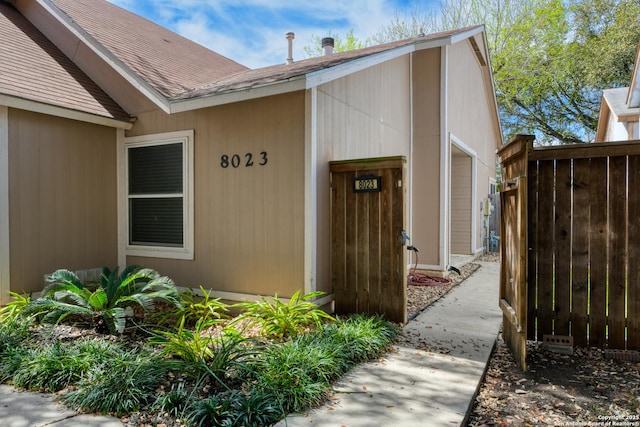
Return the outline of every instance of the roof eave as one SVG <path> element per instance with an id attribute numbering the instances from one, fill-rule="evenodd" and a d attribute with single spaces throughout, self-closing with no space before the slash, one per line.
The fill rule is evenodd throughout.
<path id="1" fill-rule="evenodd" d="M 640 107 L 640 79 L 638 79 L 638 75 L 640 64 L 640 43 L 636 52 L 636 56 L 634 64 L 634 68 L 627 98 L 627 104 L 629 108 L 633 108 Z"/>
<path id="2" fill-rule="evenodd" d="M 170 101 L 169 114 L 182 112 L 275 95 L 313 88 L 357 72 L 419 50 L 430 49 L 452 44 L 469 38 L 484 31 L 484 26 L 477 26 L 461 32 L 435 38 L 428 38 L 380 52 L 352 60 L 330 67 L 286 79 L 257 86 L 252 86 L 220 93 L 210 94 L 185 100 L 176 100 Z"/>
<path id="3" fill-rule="evenodd" d="M 174 100 L 169 102 L 169 114 L 184 112 L 254 99 L 288 93 L 306 89 L 305 79 L 306 75 L 302 75 L 282 81 L 278 81 L 266 84 L 258 85 L 217 93 L 205 95 L 184 100 Z"/>
<path id="4" fill-rule="evenodd" d="M 80 111 L 57 106 L 3 94 L 0 94 L 0 105 L 32 112 L 44 114 L 52 116 L 105 126 L 127 130 L 131 129 L 134 124 L 130 121 L 125 121 Z"/>
<path id="5" fill-rule="evenodd" d="M 47 0 L 36 0 L 49 14 L 55 18 L 110 67 L 114 70 L 146 97 L 166 113 L 170 113 L 170 106 L 167 98 L 160 93 L 135 72 L 126 65 L 76 23 L 67 15 L 52 3 Z"/>
<path id="6" fill-rule="evenodd" d="M 610 110 L 608 103 L 603 93 L 601 100 L 601 104 L 599 113 L 595 138 L 595 142 L 603 142 L 605 137 L 607 124 L 608 120 L 609 120 Z"/>
<path id="7" fill-rule="evenodd" d="M 284 80 L 277 81 L 258 86 L 253 86 L 220 93 L 211 94 L 186 100 L 170 101 L 170 113 L 182 112 L 264 97 L 308 89 L 337 79 L 408 53 L 414 50 L 414 45 L 408 45 L 380 53 L 346 62 L 332 67 L 308 73 Z"/>

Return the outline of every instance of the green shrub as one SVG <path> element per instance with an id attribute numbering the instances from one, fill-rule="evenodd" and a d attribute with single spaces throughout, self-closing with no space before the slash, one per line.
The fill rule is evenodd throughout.
<path id="1" fill-rule="evenodd" d="M 272 395 L 287 413 L 303 411 L 322 402 L 331 391 L 331 383 L 359 362 L 370 360 L 384 353 L 398 334 L 397 327 L 378 316 L 362 316 L 358 315 L 332 324 L 325 324 L 318 330 L 281 344 L 268 347 L 255 362 L 254 372 L 255 378 L 253 385 L 259 392 Z"/>
<path id="2" fill-rule="evenodd" d="M 32 348 L 24 355 L 22 362 L 13 375 L 13 382 L 17 387 L 34 390 L 41 390 L 47 392 L 55 392 L 79 381 L 86 376 L 88 372 L 112 361 L 115 358 L 119 357 L 123 350 L 119 345 L 106 341 L 89 340 L 76 342 L 71 344 L 65 344 L 58 342 L 43 348 Z"/>
<path id="3" fill-rule="evenodd" d="M 339 318 L 335 324 L 326 324 L 319 333 L 310 335 L 307 339 L 312 339 L 318 335 L 326 344 L 340 347 L 345 358 L 355 364 L 373 359 L 380 356 L 386 352 L 391 344 L 395 341 L 399 333 L 398 327 L 379 316 L 363 315 L 353 315 L 344 319 Z"/>
<path id="4" fill-rule="evenodd" d="M 174 357 L 187 362 L 196 363 L 204 363 L 213 357 L 213 350 L 212 345 L 215 339 L 205 331 L 214 324 L 210 321 L 205 321 L 203 318 L 196 322 L 195 329 L 193 330 L 185 328 L 183 317 L 176 331 L 171 330 L 165 331 L 157 330 L 149 342 L 150 345 L 159 346 L 161 355 L 165 357 Z"/>
<path id="5" fill-rule="evenodd" d="M 222 427 L 262 426 L 271 425 L 283 416 L 282 412 L 273 403 L 271 398 L 259 393 L 248 395 L 239 390 L 231 390 L 203 400 L 196 401 L 189 409 L 187 416 L 190 425 L 201 427 Z"/>
<path id="6" fill-rule="evenodd" d="M 62 395 L 62 401 L 72 409 L 101 413 L 109 413 L 121 415 L 136 411 L 153 403 L 156 397 L 156 390 L 162 383 L 167 372 L 175 368 L 175 364 L 166 361 L 148 352 L 139 350 L 123 351 L 111 360 L 90 370 L 77 385 L 77 389 Z"/>
<path id="7" fill-rule="evenodd" d="M 25 307 L 24 312 L 28 314 L 36 314 L 42 323 L 58 323 L 70 316 L 77 316 L 89 320 L 99 332 L 123 333 L 127 319 L 126 307 L 137 305 L 147 312 L 154 311 L 155 300 L 163 300 L 175 305 L 179 305 L 178 294 L 174 283 L 167 277 L 161 277 L 156 271 L 129 265 L 119 276 L 117 267 L 112 271 L 104 267 L 99 285 L 95 286 L 84 284 L 74 273 L 67 270 L 58 270 L 47 278 L 48 284 L 42 292 L 43 297 L 33 301 Z"/>
<path id="8" fill-rule="evenodd" d="M 180 294 L 181 302 L 181 307 L 177 308 L 172 314 L 176 319 L 176 327 L 184 318 L 184 325 L 193 326 L 201 319 L 205 321 L 214 321 L 224 319 L 228 317 L 229 305 L 223 302 L 218 298 L 211 298 L 211 291 L 208 292 L 200 285 L 201 296 L 197 295 L 192 289 L 188 289 Z"/>
<path id="9" fill-rule="evenodd" d="M 158 396 L 152 407 L 156 411 L 166 413 L 175 418 L 184 418 L 184 415 L 190 406 L 194 405 L 196 398 L 194 388 L 187 388 L 184 383 L 180 383 L 176 386 L 172 386 L 171 390 Z"/>
<path id="10" fill-rule="evenodd" d="M 261 335 L 282 340 L 298 335 L 311 325 L 321 326 L 324 320 L 334 320 L 334 318 L 318 308 L 317 304 L 308 301 L 325 293 L 321 292 L 313 292 L 302 296 L 299 289 L 290 299 L 288 303 L 282 302 L 277 295 L 270 301 L 262 296 L 261 301 L 240 303 L 234 306 L 245 311 L 231 323 L 236 324 L 243 320 L 248 320 L 249 325 L 258 324 L 261 328 Z"/>
<path id="11" fill-rule="evenodd" d="M 3 383 L 13 378 L 15 374 L 21 367 L 24 361 L 27 360 L 30 354 L 30 348 L 23 346 L 17 346 L 5 350 L 0 358 L 0 383 Z"/>
<path id="12" fill-rule="evenodd" d="M 278 396 L 280 406 L 287 412 L 298 412 L 322 402 L 328 395 L 331 389 L 330 380 L 335 377 L 334 368 L 336 360 L 335 349 L 318 346 L 309 346 L 299 340 L 294 340 L 266 348 L 256 363 L 255 371 L 257 376 L 255 388 L 264 393 Z"/>
<path id="13" fill-rule="evenodd" d="M 9 293 L 14 299 L 5 306 L 0 308 L 0 323 L 12 321 L 21 316 L 25 307 L 31 303 L 32 298 L 31 294 L 21 295 L 17 293 L 9 291 Z"/>
<path id="14" fill-rule="evenodd" d="M 11 378 L 20 366 L 28 351 L 27 343 L 29 338 L 30 322 L 25 322 L 24 319 L 15 318 L 0 323 L 0 382 L 4 382 Z"/>
<path id="15" fill-rule="evenodd" d="M 164 357 L 178 358 L 184 362 L 182 366 L 186 373 L 193 378 L 197 379 L 206 374 L 212 377 L 221 385 L 225 384 L 227 380 L 235 375 L 244 375 L 249 366 L 244 362 L 255 353 L 245 343 L 246 339 L 234 331 L 229 329 L 212 336 L 207 330 L 215 322 L 202 320 L 197 321 L 194 331 L 185 328 L 182 321 L 177 331 L 156 331 L 156 335 L 149 341 L 150 345 L 158 346 L 160 350 L 159 354 Z"/>
<path id="16" fill-rule="evenodd" d="M 13 319 L 0 322 L 0 360 L 6 351 L 24 345 L 30 334 L 31 323 L 22 319 L 15 318 Z"/>

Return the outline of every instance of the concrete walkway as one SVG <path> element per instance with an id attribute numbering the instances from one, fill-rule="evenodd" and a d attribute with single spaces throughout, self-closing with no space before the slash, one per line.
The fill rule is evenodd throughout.
<path id="1" fill-rule="evenodd" d="M 17 391 L 12 386 L 0 385 L 0 427 L 42 427 L 46 426 L 59 427 L 122 427 L 123 425 L 118 418 L 104 416 L 84 415 L 79 415 L 54 402 L 54 395 Z"/>
<path id="2" fill-rule="evenodd" d="M 320 426 L 325 427 L 389 426 L 398 427 L 450 426 L 463 425 L 482 378 L 501 325 L 502 315 L 498 305 L 499 281 L 499 263 L 481 263 L 481 268 L 427 310 L 408 323 L 404 329 L 406 342 L 395 346 L 394 351 L 378 362 L 361 365 L 334 386 L 335 393 L 330 402 L 302 416 L 291 416 L 277 424 L 278 427 Z"/>
<path id="3" fill-rule="evenodd" d="M 427 310 L 408 323 L 403 330 L 407 341 L 394 347 L 394 351 L 378 362 L 361 365 L 335 385 L 334 396 L 329 403 L 303 416 L 291 416 L 276 425 L 280 427 L 317 426 L 337 427 L 378 426 L 406 427 L 411 426 L 451 426 L 462 425 L 482 377 L 501 324 L 501 313 L 498 307 L 498 291 L 499 263 L 481 263 L 481 268 Z M 12 386 L 0 385 L 0 427 L 123 427 L 119 419 L 105 416 L 79 415 L 58 405 L 51 395 L 16 391 Z"/>

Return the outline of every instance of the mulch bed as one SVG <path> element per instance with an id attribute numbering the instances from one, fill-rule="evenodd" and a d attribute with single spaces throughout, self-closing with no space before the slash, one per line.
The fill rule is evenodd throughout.
<path id="1" fill-rule="evenodd" d="M 640 363 L 615 360 L 607 357 L 604 350 L 593 348 L 576 348 L 573 355 L 555 353 L 544 348 L 541 343 L 528 342 L 528 371 L 524 372 L 519 368 L 500 336 L 489 363 L 485 379 L 480 388 L 468 422 L 468 426 L 532 426 L 537 425 L 572 426 L 640 426 Z"/>

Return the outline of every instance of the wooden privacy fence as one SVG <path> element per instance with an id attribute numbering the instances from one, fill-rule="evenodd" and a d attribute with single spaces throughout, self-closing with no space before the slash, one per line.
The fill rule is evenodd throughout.
<path id="1" fill-rule="evenodd" d="M 520 267 L 527 270 L 527 309 L 526 334 L 528 339 L 542 340 L 544 334 L 572 336 L 575 345 L 604 347 L 623 350 L 640 350 L 640 141 L 537 148 L 532 148 L 532 139 L 512 141 L 516 144 L 528 144 L 521 149 L 524 155 L 512 161 L 526 164 L 527 192 L 527 236 L 522 236 L 528 243 L 528 254 Z M 508 158 L 504 165 L 506 172 L 515 167 Z"/>

